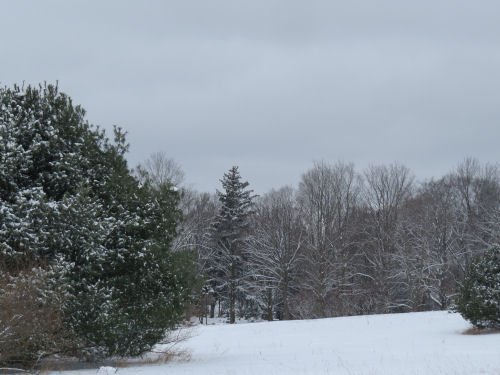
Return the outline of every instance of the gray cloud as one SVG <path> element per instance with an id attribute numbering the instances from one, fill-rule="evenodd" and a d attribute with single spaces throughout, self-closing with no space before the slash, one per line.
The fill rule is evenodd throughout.
<path id="1" fill-rule="evenodd" d="M 472 2 L 468 1 L 299 1 L 114 1 L 98 2 L 76 1 L 0 1 L 1 83 L 8 84 L 24 81 L 32 83 L 59 80 L 61 88 L 87 109 L 89 120 L 108 129 L 116 123 L 128 130 L 132 148 L 129 157 L 131 165 L 146 159 L 152 151 L 162 151 L 177 160 L 185 169 L 188 181 L 200 190 L 214 190 L 222 174 L 232 165 L 240 165 L 242 174 L 259 193 L 286 184 L 295 184 L 312 162 L 319 159 L 352 161 L 361 169 L 371 164 L 399 161 L 411 168 L 419 178 L 438 176 L 448 171 L 466 156 L 473 155 L 485 161 L 499 161 L 500 150 L 496 144 L 500 134 L 498 102 L 500 98 L 500 25 L 498 21 L 500 3 L 493 1 Z"/>

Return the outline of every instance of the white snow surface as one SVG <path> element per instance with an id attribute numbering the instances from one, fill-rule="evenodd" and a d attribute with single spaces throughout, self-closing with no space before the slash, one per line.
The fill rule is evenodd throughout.
<path id="1" fill-rule="evenodd" d="M 112 375 L 116 374 L 117 370 L 118 369 L 113 367 L 107 366 L 103 366 L 98 369 L 97 374 L 108 375 Z"/>
<path id="2" fill-rule="evenodd" d="M 172 375 L 214 374 L 228 375 L 233 374 L 244 375 L 248 374 L 285 375 L 301 374 L 314 375 L 328 374 L 337 375 L 357 375 L 424 374 L 429 375 L 454 374 L 500 374 L 500 333 L 469 335 L 462 333 L 471 326 L 457 314 L 444 312 L 425 312 L 400 314 L 361 316 L 326 319 L 279 322 L 266 322 L 230 325 L 211 325 L 194 327 L 191 338 L 181 345 L 192 355 L 190 361 L 173 361 L 169 363 L 120 368 L 117 373 L 124 375 L 140 374 L 147 375 L 167 374 Z M 96 370 L 66 371 L 65 375 L 94 375 Z"/>

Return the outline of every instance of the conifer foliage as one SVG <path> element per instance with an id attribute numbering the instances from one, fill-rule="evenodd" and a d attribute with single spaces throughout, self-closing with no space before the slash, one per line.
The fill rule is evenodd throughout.
<path id="1" fill-rule="evenodd" d="M 169 185 L 154 189 L 147 183 L 141 184 L 131 175 L 124 156 L 128 148 L 123 130 L 115 127 L 115 142 L 110 142 L 102 131 L 86 122 L 83 108 L 74 105 L 68 96 L 59 92 L 57 86 L 0 88 L 0 272 L 14 278 L 30 263 L 56 270 L 58 279 L 67 286 L 67 295 L 62 306 L 65 326 L 78 335 L 81 345 L 78 350 L 91 354 L 124 356 L 139 354 L 149 349 L 164 337 L 166 331 L 179 321 L 189 292 L 188 281 L 169 248 L 182 214 L 178 209 L 179 193 Z"/>
<path id="2" fill-rule="evenodd" d="M 224 302 L 229 312 L 229 323 L 235 323 L 236 302 L 243 304 L 246 296 L 247 278 L 245 247 L 249 232 L 249 217 L 252 213 L 253 198 L 252 191 L 247 189 L 249 183 L 242 181 L 237 167 L 233 166 L 224 176 L 221 181 L 224 191 L 217 192 L 221 207 L 213 226 L 214 251 L 209 262 L 209 277 L 217 294 Z"/>
<path id="3" fill-rule="evenodd" d="M 471 265 L 469 272 L 464 281 L 460 289 L 456 309 L 477 328 L 481 329 L 485 328 L 500 329 L 500 247 L 496 246 L 486 252 Z"/>

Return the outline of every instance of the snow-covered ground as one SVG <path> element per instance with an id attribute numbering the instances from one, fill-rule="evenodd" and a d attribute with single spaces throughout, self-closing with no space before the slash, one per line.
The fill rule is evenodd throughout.
<path id="1" fill-rule="evenodd" d="M 192 355 L 190 361 L 175 361 L 165 364 L 120 368 L 117 375 L 154 375 L 167 374 L 171 375 L 218 374 L 224 375 L 237 374 L 293 375 L 298 374 L 319 375 L 323 374 L 346 375 L 368 374 L 372 375 L 409 374 L 437 375 L 442 374 L 462 374 L 466 375 L 483 374 L 500 375 L 500 333 L 473 335 L 462 334 L 471 326 L 458 315 L 445 312 L 427 312 L 421 313 L 364 316 L 302 321 L 248 323 L 249 324 L 197 326 L 193 328 L 192 337 L 181 345 Z M 66 375 L 87 375 L 96 374 L 96 370 L 63 372 Z"/>

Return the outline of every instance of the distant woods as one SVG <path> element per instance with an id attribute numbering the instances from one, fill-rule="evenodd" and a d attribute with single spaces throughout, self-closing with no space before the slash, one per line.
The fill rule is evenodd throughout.
<path id="1" fill-rule="evenodd" d="M 497 166 L 481 164 L 473 159 L 465 159 L 456 169 L 442 177 L 423 182 L 416 182 L 410 170 L 399 164 L 372 166 L 359 173 L 352 164 L 319 162 L 303 173 L 297 188 L 283 187 L 258 197 L 253 196 L 235 166 L 221 180 L 223 187 L 216 195 L 183 189 L 181 203 L 185 218 L 177 246 L 194 252 L 199 274 L 205 279 L 204 292 L 200 294 L 200 311 L 214 315 L 216 311 L 233 323 L 235 317 L 262 317 L 268 319 L 316 318 L 346 315 L 448 309 L 454 300 L 459 286 L 473 259 L 497 244 L 500 233 L 500 175 Z M 207 293 L 211 306 L 205 306 Z"/>

